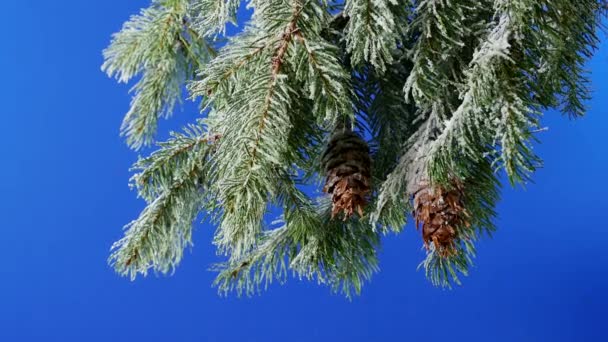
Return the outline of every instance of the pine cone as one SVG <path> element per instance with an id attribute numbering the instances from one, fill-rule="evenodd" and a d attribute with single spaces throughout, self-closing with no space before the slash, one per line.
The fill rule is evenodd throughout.
<path id="1" fill-rule="evenodd" d="M 431 186 L 428 182 L 422 181 L 418 190 L 414 195 L 414 214 L 417 230 L 422 226 L 422 235 L 424 243 L 427 249 L 432 242 L 435 248 L 441 256 L 446 257 L 454 254 L 456 250 L 455 247 L 456 240 L 459 236 L 458 231 L 460 227 L 469 227 L 468 214 L 463 204 L 464 192 L 463 186 L 460 182 L 454 181 L 451 188 L 449 189 L 438 186 Z"/>
<path id="2" fill-rule="evenodd" d="M 370 192 L 371 180 L 371 160 L 367 143 L 355 133 L 348 130 L 338 130 L 333 135 L 322 157 L 322 163 L 327 176 L 325 185 L 323 191 L 332 195 L 332 218 L 343 210 L 346 219 L 353 215 L 355 211 L 361 216 L 363 215 L 363 210 L 367 202 L 367 197 Z"/>

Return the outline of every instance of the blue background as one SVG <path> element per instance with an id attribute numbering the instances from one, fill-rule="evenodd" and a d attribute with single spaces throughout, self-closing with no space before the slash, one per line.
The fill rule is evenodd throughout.
<path id="1" fill-rule="evenodd" d="M 593 73 L 594 95 L 587 118 L 571 122 L 557 113 L 548 112 L 544 122 L 548 127 L 537 150 L 546 162 L 527 189 L 505 187 L 499 207 L 498 234 L 481 242 L 476 267 L 461 287 L 449 292 L 432 287 L 415 267 L 423 257 L 418 234 L 410 225 L 402 235 L 386 237 L 381 256 L 381 271 L 352 302 L 317 284 L 290 279 L 285 286 L 274 285 L 261 296 L 250 298 L 221 298 L 210 285 L 215 275 L 207 267 L 217 259 L 211 241 L 213 227 L 197 226 L 194 247 L 172 277 L 150 277 L 133 282 L 117 276 L 105 263 L 111 243 L 122 236 L 121 226 L 135 218 L 144 205 L 127 186 L 128 168 L 137 157 L 117 134 L 120 122 L 129 105 L 128 86 L 118 85 L 100 72 L 101 51 L 130 14 L 136 13 L 148 1 L 57 1 L 3 0 L 0 15 L 2 132 L 0 145 L 0 341 L 403 341 L 606 341 L 605 328 L 608 303 L 608 230 L 607 141 L 608 46 L 605 42 L 589 66 Z M 187 105 L 169 122 L 161 123 L 161 137 L 198 115 L 193 105 Z"/>

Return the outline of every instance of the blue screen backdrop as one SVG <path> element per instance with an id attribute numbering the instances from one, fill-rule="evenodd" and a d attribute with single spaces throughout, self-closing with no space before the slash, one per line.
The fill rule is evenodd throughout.
<path id="1" fill-rule="evenodd" d="M 82 1 L 3 0 L 0 15 L 2 131 L 0 145 L 0 341 L 388 341 L 606 341 L 606 322 L 608 303 L 608 115 L 608 44 L 604 43 L 588 67 L 593 73 L 594 97 L 587 117 L 572 122 L 555 112 L 547 112 L 543 123 L 551 129 L 539 135 L 543 142 L 536 149 L 546 162 L 526 189 L 505 186 L 498 210 L 498 233 L 480 243 L 476 265 L 462 287 L 450 291 L 433 288 L 415 268 L 424 255 L 418 233 L 410 224 L 402 235 L 386 237 L 381 254 L 381 271 L 364 288 L 362 295 L 349 301 L 314 283 L 291 279 L 284 285 L 273 284 L 265 294 L 251 298 L 219 297 L 211 284 L 215 275 L 207 267 L 218 260 L 211 243 L 214 227 L 198 224 L 195 233 L 195 244 L 173 276 L 151 276 L 132 282 L 116 275 L 106 262 L 111 243 L 122 236 L 121 226 L 135 218 L 144 205 L 128 188 L 129 168 L 137 157 L 118 135 L 119 124 L 129 105 L 128 86 L 118 85 L 100 72 L 101 51 L 128 17 L 147 4 L 146 0 Z M 161 122 L 161 138 L 198 115 L 195 104 L 187 103 L 170 121 Z"/>

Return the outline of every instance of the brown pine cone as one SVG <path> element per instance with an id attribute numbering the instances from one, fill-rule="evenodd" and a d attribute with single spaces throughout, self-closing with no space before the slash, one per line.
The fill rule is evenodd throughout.
<path id="1" fill-rule="evenodd" d="M 344 218 L 345 220 L 352 216 L 355 211 L 361 216 L 363 215 L 363 210 L 367 202 L 367 197 L 371 190 L 371 160 L 367 143 L 355 133 L 344 129 L 339 129 L 332 136 L 322 157 L 322 163 L 327 177 L 323 191 L 332 195 L 332 218 L 340 212 L 344 212 Z"/>
<path id="2" fill-rule="evenodd" d="M 417 230 L 422 226 L 422 235 L 424 243 L 427 248 L 432 244 L 441 256 L 446 257 L 454 254 L 456 250 L 455 245 L 460 227 L 469 227 L 468 214 L 463 204 L 464 194 L 464 190 L 461 183 L 454 181 L 450 189 L 439 186 L 432 186 L 424 180 L 414 195 L 414 214 Z"/>

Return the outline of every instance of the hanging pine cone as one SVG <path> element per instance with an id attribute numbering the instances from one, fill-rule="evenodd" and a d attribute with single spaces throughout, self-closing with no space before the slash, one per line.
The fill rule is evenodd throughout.
<path id="1" fill-rule="evenodd" d="M 439 254 L 444 257 L 450 256 L 456 252 L 455 245 L 460 227 L 469 227 L 468 214 L 463 204 L 464 192 L 463 186 L 460 182 L 454 181 L 451 188 L 448 189 L 440 186 L 431 186 L 428 181 L 423 181 L 414 195 L 414 214 L 417 230 L 422 226 L 422 235 L 425 246 L 429 248 L 431 242 Z"/>
<path id="2" fill-rule="evenodd" d="M 344 212 L 344 219 L 346 220 L 356 212 L 361 216 L 363 215 L 363 210 L 367 202 L 367 197 L 370 192 L 371 180 L 371 161 L 369 148 L 366 142 L 355 133 L 347 129 L 339 129 L 334 132 L 322 157 L 322 162 L 325 173 L 327 177 L 323 191 L 331 195 L 332 199 L 332 218 L 341 211 Z"/>

